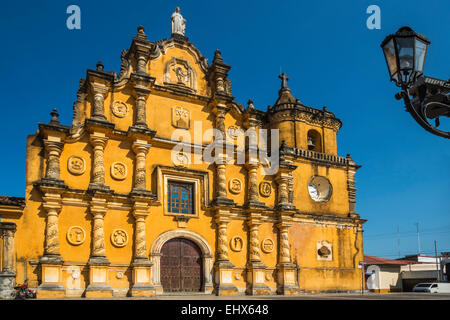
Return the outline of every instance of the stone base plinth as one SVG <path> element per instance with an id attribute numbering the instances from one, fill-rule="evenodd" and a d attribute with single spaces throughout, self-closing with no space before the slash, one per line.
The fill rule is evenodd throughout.
<path id="1" fill-rule="evenodd" d="M 15 284 L 15 275 L 16 274 L 7 272 L 8 273 L 2 272 L 0 274 L 0 299 L 15 299 L 16 291 L 14 288 Z"/>
<path id="2" fill-rule="evenodd" d="M 278 273 L 277 276 L 278 280 L 277 293 L 281 295 L 297 295 L 299 292 L 299 287 L 297 281 L 297 269 L 295 265 L 290 263 L 285 264 L 277 265 L 277 269 Z"/>
<path id="3" fill-rule="evenodd" d="M 234 296 L 238 294 L 238 289 L 234 286 L 233 281 L 232 275 L 233 273 L 234 265 L 228 261 L 217 261 L 215 267 L 215 277 L 217 285 L 215 290 L 217 295 L 222 296 Z"/>
<path id="4" fill-rule="evenodd" d="M 85 292 L 85 297 L 88 298 L 104 298 L 113 297 L 113 289 L 108 285 L 95 285 L 90 284 L 87 288 Z"/>
<path id="5" fill-rule="evenodd" d="M 37 289 L 36 294 L 36 298 L 39 299 L 51 299 L 64 298 L 65 296 L 65 289 L 62 285 L 54 284 L 55 285 L 49 284 L 41 284 Z"/>
<path id="6" fill-rule="evenodd" d="M 150 285 L 141 285 L 143 286 L 138 285 L 134 285 L 131 289 L 130 291 L 130 295 L 133 297 L 151 297 L 156 295 L 156 288 Z"/>
<path id="7" fill-rule="evenodd" d="M 253 262 L 248 265 L 248 272 L 247 270 L 248 277 L 248 281 L 249 285 L 247 289 L 247 294 L 252 295 L 267 295 L 271 294 L 270 288 L 265 284 L 265 273 L 267 267 L 263 264 L 259 262 Z"/>

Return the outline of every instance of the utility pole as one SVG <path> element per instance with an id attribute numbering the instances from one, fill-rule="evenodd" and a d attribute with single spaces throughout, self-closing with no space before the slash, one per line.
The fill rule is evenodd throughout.
<path id="1" fill-rule="evenodd" d="M 418 249 L 418 254 L 419 256 L 421 251 L 420 246 L 420 241 L 419 228 L 419 224 L 418 222 L 416 223 L 417 229 L 417 233 Z"/>
<path id="2" fill-rule="evenodd" d="M 399 225 L 397 225 L 397 237 L 398 253 L 398 258 L 402 257 L 401 256 L 400 251 L 400 236 L 399 229 Z"/>
<path id="3" fill-rule="evenodd" d="M 437 278 L 437 282 L 440 282 L 440 273 L 439 269 L 440 269 L 438 264 L 439 262 L 437 261 L 439 261 L 437 253 L 437 242 L 438 241 L 434 240 L 435 250 L 436 264 Z"/>

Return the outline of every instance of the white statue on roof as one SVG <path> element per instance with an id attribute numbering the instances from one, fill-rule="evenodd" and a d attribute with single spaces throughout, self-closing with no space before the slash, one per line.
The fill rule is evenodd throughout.
<path id="1" fill-rule="evenodd" d="M 172 35 L 177 34 L 184 36 L 185 36 L 185 25 L 186 21 L 182 16 L 180 13 L 180 8 L 176 6 L 175 12 L 172 14 L 171 19 L 171 25 Z"/>

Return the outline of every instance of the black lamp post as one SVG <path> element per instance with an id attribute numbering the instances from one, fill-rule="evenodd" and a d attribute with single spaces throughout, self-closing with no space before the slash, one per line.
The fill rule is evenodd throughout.
<path id="1" fill-rule="evenodd" d="M 387 36 L 381 44 L 389 71 L 390 77 L 402 91 L 395 96 L 398 100 L 403 98 L 406 109 L 421 126 L 426 130 L 441 137 L 450 138 L 450 132 L 444 131 L 438 129 L 440 123 L 439 119 L 441 116 L 450 117 L 450 82 L 434 78 L 424 76 L 423 74 L 427 50 L 430 42 L 424 35 L 415 33 L 410 27 L 402 27 L 395 34 Z M 434 126 L 428 121 L 434 119 Z"/>

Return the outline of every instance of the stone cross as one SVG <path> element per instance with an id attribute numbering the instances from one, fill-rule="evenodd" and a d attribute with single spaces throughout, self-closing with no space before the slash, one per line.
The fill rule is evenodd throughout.
<path id="1" fill-rule="evenodd" d="M 282 84 L 281 88 L 287 88 L 287 82 L 289 79 L 284 72 L 278 77 L 282 80 Z"/>

